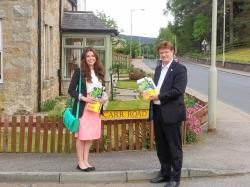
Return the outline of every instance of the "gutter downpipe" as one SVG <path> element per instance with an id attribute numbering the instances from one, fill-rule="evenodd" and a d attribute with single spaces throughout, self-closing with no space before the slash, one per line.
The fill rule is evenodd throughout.
<path id="1" fill-rule="evenodd" d="M 42 64 L 41 55 L 41 0 L 39 0 L 37 1 L 38 5 L 38 77 L 37 82 L 38 80 L 37 91 L 37 104 L 38 102 L 37 109 L 39 113 L 41 110 L 41 62 Z"/>
<path id="2" fill-rule="evenodd" d="M 62 34 L 61 27 L 62 11 L 62 0 L 59 0 L 59 34 L 60 32 L 59 36 L 60 34 L 59 38 L 60 36 L 59 52 L 59 68 L 57 72 L 58 77 L 59 91 L 59 96 L 63 95 L 62 94 L 61 85 L 61 78 L 62 62 Z"/>

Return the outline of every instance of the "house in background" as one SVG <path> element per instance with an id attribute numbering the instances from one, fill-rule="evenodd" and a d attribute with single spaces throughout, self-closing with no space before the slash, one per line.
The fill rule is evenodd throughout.
<path id="1" fill-rule="evenodd" d="M 67 90 L 71 76 L 75 67 L 80 67 L 80 60 L 81 54 L 85 47 L 89 46 L 94 47 L 97 51 L 99 55 L 100 59 L 104 66 L 105 70 L 105 80 L 109 80 L 109 76 L 108 69 L 110 68 L 112 60 L 112 47 L 111 36 L 114 36 L 118 34 L 117 30 L 109 27 L 102 21 L 91 11 L 87 11 L 69 12 L 65 11 L 63 17 L 61 29 L 62 33 L 62 50 L 61 82 L 61 88 L 62 94 L 67 95 Z"/>
<path id="2" fill-rule="evenodd" d="M 53 99 L 61 94 L 65 94 L 70 77 L 70 68 L 72 63 L 79 64 L 79 55 L 84 47 L 88 45 L 94 46 L 102 56 L 102 60 L 107 70 L 108 65 L 106 62 L 112 62 L 110 58 L 112 47 L 108 40 L 110 39 L 110 35 L 117 32 L 114 30 L 102 27 L 86 29 L 92 25 L 84 24 L 90 16 L 95 16 L 89 12 L 84 13 L 80 12 L 73 13 L 77 10 L 77 0 L 24 0 L 20 1 L 2 0 L 0 2 L 0 114 L 29 114 L 40 110 L 41 103 L 49 99 Z M 95 31 L 98 33 L 99 37 L 95 38 Z M 71 28 L 70 22 L 76 24 Z M 88 17 L 81 17 L 84 15 Z"/>

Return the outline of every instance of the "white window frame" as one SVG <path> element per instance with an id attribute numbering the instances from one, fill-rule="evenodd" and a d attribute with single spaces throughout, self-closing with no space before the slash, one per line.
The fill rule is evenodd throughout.
<path id="1" fill-rule="evenodd" d="M 0 59 L 1 57 L 0 62 L 0 72 L 1 70 L 0 75 L 1 75 L 0 79 L 0 83 L 3 83 L 3 38 L 2 34 L 3 36 L 2 31 L 2 21 L 0 18 Z"/>
<path id="2" fill-rule="evenodd" d="M 86 41 L 87 38 L 99 38 L 104 39 L 104 45 L 102 46 L 91 46 L 93 47 L 98 51 L 104 51 L 106 57 L 106 41 L 105 36 L 87 35 L 78 35 L 66 34 L 63 36 L 62 43 L 62 71 L 61 76 L 62 74 L 62 80 L 70 80 L 70 78 L 66 77 L 67 71 L 66 53 L 66 49 L 78 49 L 82 50 L 87 46 Z M 82 45 L 66 45 L 66 39 L 68 38 L 82 38 L 83 40 Z M 104 60 L 105 62 L 105 59 Z"/>

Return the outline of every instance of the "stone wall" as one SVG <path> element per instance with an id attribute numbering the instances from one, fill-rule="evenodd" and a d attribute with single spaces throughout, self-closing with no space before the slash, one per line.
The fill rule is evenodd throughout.
<path id="1" fill-rule="evenodd" d="M 60 50 L 60 43 L 59 12 L 60 0 L 53 1 L 49 0 L 41 0 L 41 28 L 38 28 L 38 5 L 36 0 L 0 0 L 0 19 L 2 20 L 3 34 L 3 68 L 4 78 L 3 83 L 0 83 L 0 113 L 11 114 L 26 114 L 36 112 L 38 107 L 38 51 L 41 50 L 41 102 L 54 98 L 59 96 L 59 86 L 57 72 L 59 68 Z M 72 7 L 68 0 L 62 0 L 62 10 L 72 11 Z M 41 31 L 41 49 L 38 45 L 38 29 Z M 45 65 L 47 61 L 46 54 L 50 55 L 49 67 Z M 49 29 L 49 37 L 46 35 L 45 26 Z M 50 46 L 49 51 L 44 48 L 48 48 L 48 42 Z"/>
<path id="2" fill-rule="evenodd" d="M 3 48 L 3 65 L 4 81 L 0 87 L 1 91 L 1 96 L 0 102 L 4 109 L 4 113 L 11 114 L 13 113 L 26 111 L 31 113 L 34 107 L 34 103 L 33 99 L 34 95 L 32 85 L 33 85 L 31 77 L 32 77 L 32 71 L 34 71 L 34 64 L 37 62 L 33 62 L 32 57 L 33 50 L 32 31 L 34 24 L 32 17 L 33 13 L 32 0 L 16 0 L 10 1 L 6 0 L 2 0 L 0 3 L 0 11 L 2 16 Z"/>
<path id="3" fill-rule="evenodd" d="M 48 1 L 42 1 L 42 30 L 41 28 L 42 34 L 42 44 L 41 42 L 42 48 L 42 86 L 41 84 L 42 92 L 42 96 L 41 101 L 43 102 L 49 99 L 56 98 L 54 97 L 59 96 L 59 86 L 58 81 L 57 70 L 59 69 L 60 41 L 59 19 L 59 1 L 52 1 L 46 0 Z M 49 38 L 50 48 L 51 46 L 50 50 L 52 57 L 51 56 L 52 61 L 50 61 L 50 67 L 48 68 L 45 67 L 46 60 L 45 54 L 49 51 L 45 51 L 46 42 L 48 45 L 48 41 L 46 41 L 45 32 L 45 25 L 50 28 L 53 29 L 49 31 L 52 37 L 53 38 Z M 49 71 L 49 77 L 45 77 L 45 71 Z"/>

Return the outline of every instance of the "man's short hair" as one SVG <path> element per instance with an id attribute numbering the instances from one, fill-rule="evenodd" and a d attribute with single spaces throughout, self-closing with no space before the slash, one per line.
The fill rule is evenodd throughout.
<path id="1" fill-rule="evenodd" d="M 157 47 L 157 51 L 159 51 L 161 49 L 165 49 L 174 50 L 174 47 L 172 43 L 168 41 L 163 41 L 159 43 Z"/>

